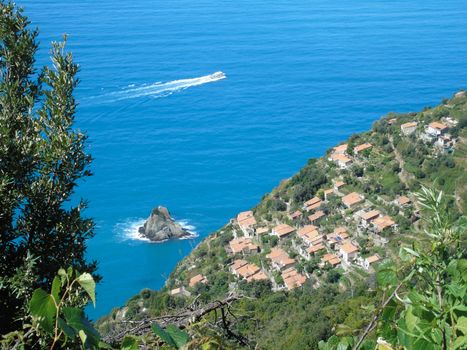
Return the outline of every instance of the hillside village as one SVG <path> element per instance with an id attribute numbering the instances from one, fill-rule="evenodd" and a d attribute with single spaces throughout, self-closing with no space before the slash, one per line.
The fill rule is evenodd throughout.
<path id="1" fill-rule="evenodd" d="M 434 158 L 455 152 L 458 136 L 449 132 L 458 125 L 458 120 L 448 116 L 433 120 L 417 116 L 412 119 L 405 116 L 384 118 L 380 123 L 388 133 L 386 141 L 376 132 L 370 133 L 350 142 L 338 145 L 331 149 L 325 158 L 318 160 L 317 165 L 333 176 L 324 183 L 306 200 L 298 201 L 282 196 L 285 188 L 291 188 L 287 179 L 272 195 L 282 208 L 272 218 L 262 214 L 257 208 L 239 213 L 220 234 L 228 232 L 231 238 L 223 247 L 228 257 L 228 263 L 224 268 L 238 281 L 270 281 L 272 291 L 289 290 L 301 287 L 308 281 L 317 289 L 323 281 L 344 276 L 349 284 L 356 278 L 367 278 L 381 260 L 391 256 L 391 249 L 388 245 L 392 237 L 405 236 L 411 224 L 417 224 L 419 211 L 414 204 L 414 196 L 410 189 L 404 163 L 394 142 L 395 137 L 412 144 L 419 142 L 424 144 Z M 365 187 L 371 178 L 375 164 L 392 163 L 392 172 L 399 178 L 395 182 L 402 185 L 393 193 L 379 193 Z M 189 278 L 189 282 L 171 290 L 170 295 L 190 295 L 189 289 L 193 289 L 198 284 L 209 284 L 209 277 L 199 273 Z M 236 283 L 229 283 L 231 291 L 236 288 Z M 464 97 L 463 93 L 458 93 L 457 98 Z M 197 272 L 196 265 L 189 269 Z"/>
<path id="2" fill-rule="evenodd" d="M 240 212 L 223 227 L 205 238 L 192 252 L 177 265 L 161 291 L 144 290 L 128 301 L 125 307 L 116 310 L 98 322 L 101 332 L 115 331 L 119 326 L 118 320 L 129 320 L 164 314 L 200 302 L 205 303 L 221 299 L 228 295 L 246 295 L 254 297 L 239 308 L 247 314 L 255 309 L 255 319 L 244 318 L 239 329 L 264 344 L 277 341 L 277 329 L 300 329 L 311 320 L 308 313 L 314 309 L 324 328 L 309 335 L 310 339 L 327 338 L 326 331 L 342 320 L 333 320 L 332 313 L 322 312 L 336 304 L 343 303 L 340 308 L 351 307 L 355 313 L 368 301 L 364 291 L 371 291 L 379 264 L 387 260 L 397 263 L 400 246 L 410 244 L 419 238 L 423 213 L 417 202 L 416 193 L 423 186 L 444 190 L 447 198 L 446 209 L 454 219 L 466 211 L 467 193 L 466 155 L 467 95 L 461 91 L 451 99 L 446 99 L 436 108 L 425 108 L 422 112 L 401 114 L 391 113 L 375 122 L 370 131 L 350 136 L 348 140 L 329 149 L 323 157 L 310 160 L 300 171 L 290 178 L 282 181 L 271 193 L 265 195 L 256 207 Z M 295 318 L 294 325 L 284 325 L 280 314 L 285 310 Z M 352 300 L 355 293 L 356 299 L 348 307 L 345 300 Z M 269 319 L 274 314 L 274 323 Z"/>

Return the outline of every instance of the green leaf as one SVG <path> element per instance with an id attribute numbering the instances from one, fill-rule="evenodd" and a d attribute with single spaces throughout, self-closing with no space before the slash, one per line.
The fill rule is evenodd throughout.
<path id="1" fill-rule="evenodd" d="M 58 276 L 60 276 L 61 280 L 62 286 L 66 284 L 65 283 L 68 277 L 66 271 L 62 268 L 61 267 L 58 271 Z"/>
<path id="2" fill-rule="evenodd" d="M 386 261 L 382 263 L 381 262 L 377 275 L 377 280 L 379 285 L 383 287 L 394 286 L 397 284 L 397 277 L 395 265 L 390 261 Z"/>
<path id="3" fill-rule="evenodd" d="M 152 329 L 155 334 L 163 341 L 168 345 L 174 348 L 178 349 L 177 346 L 177 345 L 170 335 L 160 327 L 157 323 L 153 323 L 152 325 Z"/>
<path id="4" fill-rule="evenodd" d="M 73 328 L 68 325 L 62 318 L 58 317 L 57 321 L 58 323 L 59 328 L 63 331 L 66 336 L 70 338 L 74 338 L 76 335 L 76 333 Z"/>
<path id="5" fill-rule="evenodd" d="M 83 345 L 84 346 L 86 344 L 87 336 L 83 330 L 79 330 L 79 332 L 78 333 L 80 338 Z"/>
<path id="6" fill-rule="evenodd" d="M 453 350 L 459 350 L 466 349 L 467 347 L 467 337 L 465 336 L 461 336 L 456 339 L 453 344 Z"/>
<path id="7" fill-rule="evenodd" d="M 91 299 L 93 303 L 93 304 L 95 308 L 95 287 L 96 285 L 94 280 L 91 274 L 87 273 L 83 273 L 78 277 L 77 281 L 80 285 L 87 293 Z"/>
<path id="8" fill-rule="evenodd" d="M 174 325 L 169 325 L 166 327 L 166 331 L 170 336 L 176 344 L 178 349 L 182 348 L 184 346 L 188 343 L 189 339 L 189 337 L 188 333 L 184 332 Z"/>
<path id="9" fill-rule="evenodd" d="M 29 304 L 31 315 L 37 318 L 40 326 L 47 332 L 52 333 L 54 327 L 56 312 L 57 310 L 52 296 L 43 290 L 39 288 L 34 291 L 31 299 Z"/>
<path id="10" fill-rule="evenodd" d="M 60 278 L 56 276 L 54 278 L 52 283 L 51 294 L 54 298 L 56 303 L 58 304 L 60 299 L 60 295 L 59 297 L 61 286 L 61 282 Z"/>
<path id="11" fill-rule="evenodd" d="M 121 350 L 139 350 L 138 344 L 138 340 L 135 338 L 130 336 L 126 336 L 123 340 L 121 344 Z"/>
<path id="12" fill-rule="evenodd" d="M 63 308 L 63 313 L 66 321 L 68 325 L 74 329 L 78 333 L 82 330 L 85 334 L 87 338 L 87 342 L 95 347 L 97 347 L 100 341 L 100 337 L 98 333 L 91 324 L 86 318 L 83 311 L 81 309 L 69 307 Z"/>
<path id="13" fill-rule="evenodd" d="M 463 316 L 461 316 L 460 318 L 459 316 L 457 323 L 456 328 L 461 331 L 464 335 L 467 335 L 467 317 Z"/>

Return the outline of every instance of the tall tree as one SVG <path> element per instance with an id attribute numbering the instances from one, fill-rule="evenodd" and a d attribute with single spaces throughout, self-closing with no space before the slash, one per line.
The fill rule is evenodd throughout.
<path id="1" fill-rule="evenodd" d="M 38 287 L 49 288 L 57 269 L 61 267 L 72 267 L 81 272 L 95 272 L 97 263 L 85 261 L 86 240 L 94 235 L 94 224 L 91 219 L 83 217 L 82 212 L 87 203 L 82 199 L 76 204 L 71 200 L 79 179 L 92 175 L 89 169 L 91 158 L 85 149 L 86 135 L 73 128 L 76 105 L 73 93 L 78 81 L 76 77 L 78 69 L 71 54 L 65 51 L 65 42 L 52 44 L 51 58 L 53 66 L 35 70 L 35 55 L 37 51 L 37 29 L 30 29 L 30 23 L 22 10 L 13 3 L 1 1 L 0 6 L 0 326 L 2 331 L 15 327 L 15 322 L 22 317 L 33 290 Z"/>

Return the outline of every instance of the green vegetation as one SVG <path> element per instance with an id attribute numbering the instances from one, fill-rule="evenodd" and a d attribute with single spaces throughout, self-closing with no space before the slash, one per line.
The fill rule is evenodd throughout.
<path id="1" fill-rule="evenodd" d="M 467 276 L 465 211 L 467 199 L 467 95 L 462 91 L 438 106 L 419 113 L 391 114 L 375 122 L 371 131 L 350 136 L 342 164 L 329 156 L 309 160 L 303 169 L 265 196 L 253 210 L 256 228 L 263 228 L 262 234 L 249 232 L 234 220 L 209 236 L 180 262 L 160 291 L 145 290 L 93 325 L 85 316 L 84 307 L 91 302 L 95 305 L 96 263 L 85 261 L 86 240 L 93 236 L 94 221 L 81 215 L 87 202 L 72 203 L 70 199 L 80 179 L 91 175 L 89 168 L 91 158 L 85 151 L 86 136 L 73 128 L 76 106 L 73 96 L 78 68 L 64 43 L 52 43 L 52 67 L 37 72 L 34 65 L 37 31 L 30 30 L 27 18 L 10 2 L 0 3 L 0 221 L 0 327 L 2 349 L 247 349 L 333 349 L 440 350 L 467 348 Z M 324 245 L 304 245 L 305 236 L 295 232 L 313 223 Z M 378 210 L 378 219 L 390 219 L 390 225 L 382 228 L 362 220 L 362 213 Z M 426 131 L 430 122 L 448 123 L 449 134 L 440 139 Z M 254 247 L 234 252 L 230 245 L 234 238 L 247 238 Z M 242 275 L 231 264 L 240 260 L 246 267 L 259 269 L 262 274 Z M 278 251 L 279 247 L 289 263 L 278 267 L 269 254 Z M 273 235 L 271 229 L 281 223 L 293 228 L 286 236 Z M 348 242 L 357 245 L 358 257 L 349 257 L 343 248 Z M 412 133 L 401 133 L 401 125 L 410 122 L 418 123 Z M 356 204 L 345 204 L 348 194 L 362 197 Z M 311 209 L 303 202 L 318 199 L 318 207 Z M 335 236 L 342 227 L 349 238 Z M 299 284 L 290 281 L 295 275 L 304 278 Z M 308 218 L 319 209 L 322 218 Z M 303 214 L 297 218 L 290 216 L 298 210 Z M 372 147 L 360 148 L 366 142 Z"/>

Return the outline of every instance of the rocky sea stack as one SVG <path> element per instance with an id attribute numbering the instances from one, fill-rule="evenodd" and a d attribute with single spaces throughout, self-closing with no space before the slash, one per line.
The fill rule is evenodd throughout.
<path id="1" fill-rule="evenodd" d="M 173 220 L 167 208 L 162 206 L 158 206 L 152 210 L 151 214 L 142 227 L 139 228 L 139 233 L 143 236 L 154 242 L 158 242 L 170 239 L 177 239 L 192 235 L 191 233 L 185 229 L 179 224 Z"/>

